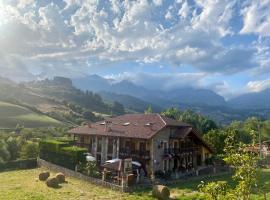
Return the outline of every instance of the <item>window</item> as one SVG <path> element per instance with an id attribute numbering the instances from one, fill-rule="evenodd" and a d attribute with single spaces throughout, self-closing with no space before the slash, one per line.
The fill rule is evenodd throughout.
<path id="1" fill-rule="evenodd" d="M 169 164 L 168 160 L 163 160 L 163 171 L 168 171 L 168 164 Z"/>
<path id="2" fill-rule="evenodd" d="M 163 141 L 163 147 L 165 149 L 163 150 L 168 149 L 168 142 L 167 141 Z"/>

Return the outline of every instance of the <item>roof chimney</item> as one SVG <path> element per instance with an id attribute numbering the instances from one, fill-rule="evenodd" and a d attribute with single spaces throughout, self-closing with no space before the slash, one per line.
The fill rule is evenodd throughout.
<path id="1" fill-rule="evenodd" d="M 88 127 L 88 128 L 92 128 L 91 123 L 89 122 L 87 123 Z"/>
<path id="2" fill-rule="evenodd" d="M 112 123 L 110 120 L 106 119 L 105 122 L 105 132 L 110 130 L 110 126 Z"/>

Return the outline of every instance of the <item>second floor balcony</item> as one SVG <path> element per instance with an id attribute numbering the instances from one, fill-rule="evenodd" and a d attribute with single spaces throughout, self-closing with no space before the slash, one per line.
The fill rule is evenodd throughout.
<path id="1" fill-rule="evenodd" d="M 136 150 L 131 150 L 128 148 L 120 148 L 119 151 L 119 156 L 122 157 L 127 157 L 125 158 L 130 157 L 135 158 L 150 159 L 150 151 Z"/>
<path id="2" fill-rule="evenodd" d="M 179 155 L 187 153 L 194 153 L 198 152 L 199 148 L 198 150 L 198 147 L 190 147 L 186 148 L 168 148 L 164 149 L 164 154 L 170 154 Z"/>

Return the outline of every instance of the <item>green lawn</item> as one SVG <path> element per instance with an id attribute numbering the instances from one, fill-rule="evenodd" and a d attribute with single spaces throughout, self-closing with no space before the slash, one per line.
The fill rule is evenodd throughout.
<path id="1" fill-rule="evenodd" d="M 21 124 L 28 128 L 43 127 L 52 126 L 56 126 L 61 124 L 60 122 L 50 117 L 36 113 L 24 107 L 17 105 L 0 101 L 0 128 L 12 128 L 16 127 L 17 124 Z"/>
<path id="2" fill-rule="evenodd" d="M 43 169 L 34 169 L 30 170 L 24 170 L 5 172 L 0 173 L 0 200 L 21 200 L 25 199 L 38 200 L 89 200 L 96 199 L 131 200 L 152 200 L 151 190 L 145 189 L 140 192 L 135 192 L 131 194 L 117 192 L 94 185 L 84 181 L 68 177 L 67 182 L 61 185 L 61 188 L 55 189 L 49 188 L 42 182 L 37 179 L 39 172 Z M 170 186 L 172 199 L 185 200 L 202 199 L 197 191 L 197 186 L 201 180 L 187 180 L 176 185 Z M 260 174 L 259 181 L 259 185 L 270 179 L 270 169 L 264 169 Z M 224 176 L 218 176 L 214 178 L 204 178 L 203 181 L 220 180 L 229 180 L 229 175 Z M 254 192 L 253 199 L 259 200 L 263 198 Z M 267 197 L 270 198 L 270 192 Z"/>

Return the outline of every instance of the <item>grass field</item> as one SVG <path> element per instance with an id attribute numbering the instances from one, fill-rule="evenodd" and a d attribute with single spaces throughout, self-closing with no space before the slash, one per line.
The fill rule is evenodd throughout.
<path id="1" fill-rule="evenodd" d="M 42 127 L 46 127 L 51 125 L 56 126 L 62 124 L 58 121 L 45 115 L 38 114 L 24 107 L 17 105 L 0 101 L 0 128 L 15 128 L 17 124 L 19 124 L 23 125 L 28 128 Z"/>
<path id="2" fill-rule="evenodd" d="M 74 178 L 67 178 L 67 183 L 62 184 L 60 188 L 56 189 L 48 188 L 45 183 L 37 180 L 38 174 L 43 169 L 34 169 L 30 170 L 24 170 L 5 172 L 0 173 L 0 200 L 21 200 L 25 199 L 36 200 L 101 200 L 119 200 L 153 200 L 150 189 L 145 189 L 140 192 L 136 192 L 131 194 L 117 192 L 97 186 L 91 184 Z M 185 200 L 189 200 L 202 199 L 197 191 L 197 186 L 201 180 L 190 180 L 188 181 L 184 181 L 176 185 L 170 186 L 172 199 Z M 266 181 L 270 180 L 270 169 L 264 169 L 260 174 L 258 187 Z M 205 178 L 204 181 L 219 180 L 229 180 L 229 175 L 224 176 L 218 176 L 214 178 Z M 252 198 L 258 200 L 263 199 L 262 195 L 258 195 L 255 191 Z M 268 199 L 270 196 L 268 193 Z"/>

